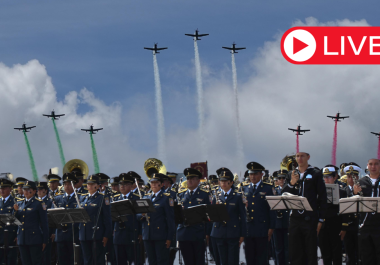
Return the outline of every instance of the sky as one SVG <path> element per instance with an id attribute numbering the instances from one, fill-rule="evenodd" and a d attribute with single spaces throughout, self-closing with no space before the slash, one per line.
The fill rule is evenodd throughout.
<path id="1" fill-rule="evenodd" d="M 21 132 L 12 129 L 24 123 L 37 126 L 28 135 L 38 174 L 42 176 L 52 167 L 62 168 L 52 122 L 41 114 L 54 111 L 67 114 L 57 122 L 66 160 L 79 158 L 85 161 L 93 173 L 94 168 L 89 135 L 79 130 L 92 125 L 105 128 L 94 136 L 101 171 L 112 177 L 124 172 L 135 171 L 144 177 L 143 165 L 145 160 L 152 157 L 157 158 L 157 128 L 152 54 L 142 47 L 152 47 L 156 41 L 159 47 L 169 47 L 157 55 L 161 81 L 166 137 L 167 170 L 173 172 L 181 172 L 192 163 L 204 161 L 199 140 L 193 40 L 184 33 L 192 33 L 198 28 L 200 32 L 211 34 L 198 42 L 202 71 L 209 174 L 221 167 L 227 167 L 239 174 L 244 174 L 246 164 L 251 161 L 259 162 L 271 171 L 278 170 L 281 160 L 284 156 L 295 152 L 296 136 L 286 129 L 299 125 L 311 131 L 300 137 L 300 149 L 311 153 L 310 164 L 320 167 L 330 163 L 334 122 L 325 117 L 339 112 L 351 117 L 338 124 L 338 140 L 337 163 L 355 162 L 364 167 L 369 158 L 376 157 L 378 141 L 370 131 L 380 131 L 378 123 L 380 70 L 378 65 L 364 66 L 336 65 L 328 66 L 292 65 L 283 58 L 280 51 L 280 37 L 288 28 L 299 25 L 379 26 L 380 20 L 376 11 L 380 4 L 375 1 L 178 1 L 83 1 L 45 1 L 4 1 L 0 3 L 0 149 L 0 172 L 10 172 L 16 177 L 33 178 L 24 138 Z M 244 161 L 237 160 L 231 65 L 231 55 L 221 46 L 230 46 L 234 42 L 247 49 L 236 54 L 241 132 L 244 149 Z"/>

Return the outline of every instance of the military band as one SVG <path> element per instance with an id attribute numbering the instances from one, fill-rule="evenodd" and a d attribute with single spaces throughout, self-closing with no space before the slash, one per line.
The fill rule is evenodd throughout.
<path id="1" fill-rule="evenodd" d="M 380 264 L 380 213 L 359 213 L 339 214 L 339 206 L 328 199 L 326 185 L 336 185 L 339 189 L 339 198 L 356 196 L 379 197 L 380 163 L 378 159 L 370 159 L 367 164 L 368 174 L 360 179 L 363 170 L 354 162 L 340 164 L 340 168 L 330 164 L 319 169 L 309 164 L 310 154 L 301 151 L 292 157 L 292 161 L 265 179 L 267 169 L 258 162 L 249 162 L 241 183 L 227 167 L 218 168 L 216 175 L 210 175 L 206 181 L 197 169 L 187 167 L 183 172 L 184 178 L 177 182 L 178 174 L 159 170 L 147 171 L 149 182 L 145 184 L 140 175 L 132 170 L 111 179 L 104 173 L 89 175 L 77 168 L 63 174 L 49 174 L 47 182 L 34 182 L 24 178 L 17 178 L 14 182 L 6 178 L 0 179 L 0 214 L 13 214 L 20 222 L 19 226 L 0 223 L 0 260 L 2 264 L 17 264 L 17 254 L 21 257 L 21 264 L 103 264 L 149 264 L 166 265 L 173 264 L 176 256 L 187 265 L 206 264 L 210 253 L 212 263 L 224 265 L 253 264 L 268 264 L 268 249 L 272 248 L 275 265 L 296 264 L 318 264 L 318 246 L 324 264 Z M 184 210 L 194 206 L 224 204 L 229 217 L 227 221 L 218 222 L 205 222 L 189 226 L 185 221 L 176 225 L 174 211 L 176 204 Z M 57 208 L 84 208 L 90 218 L 91 222 L 76 224 L 61 224 L 61 228 L 48 228 L 48 209 Z M 155 212 L 127 215 L 124 220 L 111 221 L 111 203 L 126 200 L 135 201 L 142 199 L 150 200 Z M 280 196 L 285 193 L 301 196 L 307 199 L 313 211 L 297 210 L 271 210 L 266 198 L 273 195 Z M 74 244 L 80 249 L 81 258 L 74 260 Z M 244 248 L 244 255 L 239 254 Z"/>

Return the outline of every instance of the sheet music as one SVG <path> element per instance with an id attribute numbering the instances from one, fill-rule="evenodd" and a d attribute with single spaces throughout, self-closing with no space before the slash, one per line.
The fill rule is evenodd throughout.
<path id="1" fill-rule="evenodd" d="M 358 195 L 355 196 L 347 198 L 343 198 L 339 200 L 340 212 L 340 214 L 344 214 L 360 212 L 375 212 L 380 213 L 379 204 L 380 206 L 380 197 L 362 197 Z M 359 206 L 358 204 L 359 201 Z"/>
<path id="2" fill-rule="evenodd" d="M 327 198 L 327 203 L 331 203 L 335 205 L 338 205 L 339 203 L 339 185 L 337 184 L 325 184 L 326 188 Z"/>
<path id="3" fill-rule="evenodd" d="M 305 197 L 295 195 L 287 193 L 285 193 L 281 196 L 267 196 L 266 199 L 272 211 L 273 210 L 281 210 L 285 209 L 294 210 L 300 210 L 313 211 L 308 201 Z"/>

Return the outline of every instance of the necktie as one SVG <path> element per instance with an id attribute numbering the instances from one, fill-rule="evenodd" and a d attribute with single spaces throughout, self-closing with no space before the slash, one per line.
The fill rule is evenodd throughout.
<path id="1" fill-rule="evenodd" d="M 254 184 L 253 190 L 255 193 L 256 189 L 256 184 Z"/>
<path id="2" fill-rule="evenodd" d="M 152 199 L 153 202 L 156 196 L 156 194 L 153 194 Z"/>
<path id="3" fill-rule="evenodd" d="M 224 193 L 225 199 L 226 201 L 228 194 L 227 193 Z"/>
<path id="4" fill-rule="evenodd" d="M 68 202 L 70 200 L 71 196 L 69 194 L 68 197 Z"/>
<path id="5" fill-rule="evenodd" d="M 190 191 L 190 196 L 191 198 L 194 192 L 192 191 Z"/>
<path id="6" fill-rule="evenodd" d="M 126 197 L 128 196 L 124 195 L 124 200 L 128 198 Z"/>

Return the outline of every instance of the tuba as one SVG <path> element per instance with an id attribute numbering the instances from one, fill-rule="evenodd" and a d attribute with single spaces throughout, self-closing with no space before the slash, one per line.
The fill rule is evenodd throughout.
<path id="1" fill-rule="evenodd" d="M 167 171 L 165 165 L 159 160 L 155 158 L 150 158 L 146 160 L 144 164 L 144 170 L 149 180 L 151 179 L 153 174 L 158 173 L 160 173 L 166 175 Z"/>
<path id="2" fill-rule="evenodd" d="M 282 160 L 280 164 L 280 169 L 284 170 L 291 171 L 298 166 L 297 161 L 296 163 L 295 155 L 286 155 Z"/>
<path id="3" fill-rule="evenodd" d="M 87 179 L 89 173 L 89 169 L 86 163 L 83 161 L 79 159 L 72 159 L 65 164 L 63 168 L 63 174 L 68 173 L 70 173 L 75 170 L 75 171 L 79 171 L 78 170 L 84 175 L 83 178 L 83 179 Z"/>

